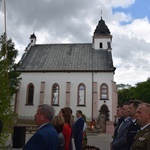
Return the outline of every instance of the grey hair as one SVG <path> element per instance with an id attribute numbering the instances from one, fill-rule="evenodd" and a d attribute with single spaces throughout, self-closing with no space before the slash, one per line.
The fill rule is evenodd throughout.
<path id="1" fill-rule="evenodd" d="M 48 120 L 49 118 L 50 123 L 52 121 L 55 116 L 55 109 L 51 106 L 47 104 L 42 104 L 37 107 L 40 108 L 41 112 L 41 114 L 47 115 L 46 116 Z"/>
<path id="2" fill-rule="evenodd" d="M 139 106 L 143 106 L 142 105 L 146 106 L 149 113 L 150 113 L 150 104 L 148 103 L 143 103 L 145 102 L 139 104 Z"/>

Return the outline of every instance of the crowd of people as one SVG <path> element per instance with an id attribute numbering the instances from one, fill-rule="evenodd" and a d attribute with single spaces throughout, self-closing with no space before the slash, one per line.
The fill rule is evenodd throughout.
<path id="1" fill-rule="evenodd" d="M 150 104 L 146 103 L 141 102 L 143 101 L 137 100 L 131 100 L 127 103 L 126 103 L 122 106 L 118 106 L 117 108 L 117 112 L 116 112 L 118 119 L 117 124 L 115 121 L 115 128 L 113 137 L 113 141 L 111 142 L 110 149 L 113 150 L 150 150 Z"/>
<path id="2" fill-rule="evenodd" d="M 77 110 L 76 113 L 77 121 L 76 119 L 75 124 L 72 119 L 72 109 L 68 107 L 65 107 L 60 110 L 58 115 L 56 117 L 55 115 L 55 111 L 53 107 L 47 104 L 38 105 L 37 112 L 34 117 L 37 125 L 39 127 L 37 131 L 29 140 L 24 147 L 23 150 L 71 150 L 73 149 L 72 136 L 74 139 L 74 143 L 76 150 L 82 150 L 83 148 L 87 143 L 87 139 L 85 130 L 87 125 L 86 124 L 86 119 L 85 115 L 83 115 L 81 110 Z"/>
<path id="3" fill-rule="evenodd" d="M 77 120 L 74 122 L 71 108 L 67 107 L 62 108 L 57 116 L 55 114 L 55 109 L 51 106 L 47 104 L 43 104 L 38 106 L 37 111 L 35 115 L 35 121 L 38 127 L 38 129 L 35 134 L 31 137 L 22 150 L 73 150 L 73 142 L 74 143 L 76 150 L 82 150 L 87 144 L 87 140 L 86 129 L 87 127 L 86 120 L 85 116 L 80 109 L 76 111 L 76 116 Z M 131 100 L 122 106 L 121 105 L 117 107 L 116 118 L 115 116 L 116 121 L 114 123 L 115 128 L 112 142 L 110 144 L 110 150 L 150 150 L 150 104 L 141 102 L 140 100 Z M 89 127 L 93 133 L 95 126 L 95 122 L 93 119 Z M 0 133 L 2 129 L 2 122 L 0 119 Z"/>

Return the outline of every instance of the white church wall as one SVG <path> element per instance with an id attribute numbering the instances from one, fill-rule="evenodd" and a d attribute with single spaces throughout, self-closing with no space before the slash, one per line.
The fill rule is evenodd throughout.
<path id="1" fill-rule="evenodd" d="M 62 73 L 58 72 L 60 73 L 23 73 L 21 74 L 22 78 L 21 85 L 20 93 L 19 108 L 19 116 L 24 116 L 33 117 L 36 112 L 37 106 L 39 105 L 40 97 L 40 92 L 41 82 L 45 82 L 44 101 L 44 103 L 51 104 L 51 90 L 52 86 L 54 83 L 58 83 L 60 88 L 59 106 L 54 106 L 57 115 L 59 113 L 60 109 L 66 106 L 66 82 L 70 82 L 70 107 L 73 111 L 73 115 L 75 115 L 76 111 L 80 109 L 87 117 L 88 118 L 90 118 L 92 113 L 92 73 Z M 110 110 L 112 104 L 111 100 L 112 96 L 111 91 L 111 80 L 113 80 L 113 73 L 94 73 L 94 82 L 97 82 L 98 102 L 97 110 L 99 110 L 103 103 L 104 102 L 99 100 L 100 96 L 100 86 L 102 83 L 106 83 L 109 87 L 109 98 L 110 100 L 106 102 Z M 77 94 L 78 86 L 80 83 L 84 83 L 86 87 L 86 101 L 85 106 L 77 106 Z M 27 86 L 29 83 L 33 83 L 35 88 L 34 95 L 34 105 L 32 106 L 25 105 L 26 103 L 26 94 Z M 97 113 L 98 116 L 98 111 Z"/>
<path id="2" fill-rule="evenodd" d="M 94 82 L 96 82 L 97 80 L 98 84 L 97 87 L 98 91 L 97 89 L 98 93 L 98 102 L 99 100 L 98 106 L 98 110 L 100 110 L 101 106 L 104 104 L 106 104 L 107 105 L 110 112 L 109 113 L 110 116 L 109 117 L 110 120 L 112 120 L 112 102 L 113 104 L 112 97 L 112 85 L 113 77 L 113 73 L 94 73 Z M 108 89 L 109 93 L 108 94 L 109 100 L 100 100 L 100 88 L 101 84 L 102 84 L 105 83 L 108 85 Z M 99 112 L 97 113 L 99 116 Z"/>
<path id="3" fill-rule="evenodd" d="M 36 111 L 37 106 L 39 105 L 40 91 L 41 82 L 45 82 L 44 101 L 44 103 L 51 104 L 51 90 L 52 86 L 54 83 L 58 83 L 60 87 L 60 91 L 59 106 L 54 106 L 56 110 L 56 115 L 62 107 L 66 106 L 66 82 L 70 82 L 71 84 L 71 92 L 70 90 L 71 96 L 71 101 L 70 106 L 73 110 L 75 113 L 77 109 L 81 109 L 82 108 L 84 112 L 85 107 L 77 107 L 77 90 L 78 86 L 80 83 L 84 83 L 86 86 L 86 109 L 90 110 L 88 114 L 89 117 L 91 112 L 88 100 L 91 99 L 91 93 L 88 92 L 91 90 L 91 82 L 85 83 L 90 80 L 89 79 L 91 75 L 85 74 L 87 75 L 85 75 L 78 73 L 72 73 L 74 74 L 68 73 L 24 73 L 21 75 L 22 77 L 20 93 L 21 97 L 19 101 L 19 115 L 24 116 L 33 116 L 33 115 Z M 35 90 L 34 93 L 34 106 L 29 106 L 24 104 L 26 104 L 26 94 L 27 86 L 29 83 L 33 83 L 34 85 Z"/>

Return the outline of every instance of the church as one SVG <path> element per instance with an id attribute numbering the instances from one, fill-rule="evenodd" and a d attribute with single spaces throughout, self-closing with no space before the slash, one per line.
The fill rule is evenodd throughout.
<path id="1" fill-rule="evenodd" d="M 70 107 L 73 111 L 73 115 L 75 115 L 77 110 L 82 110 L 83 114 L 86 114 L 87 120 L 96 119 L 102 114 L 105 115 L 107 121 L 113 121 L 116 113 L 116 107 L 118 103 L 116 84 L 114 80 L 115 68 L 113 64 L 112 51 L 111 42 L 112 44 L 112 36 L 105 22 L 101 17 L 95 30 L 93 34 L 92 41 L 91 43 L 70 43 L 66 44 L 62 43 L 58 44 L 36 44 L 37 36 L 33 33 L 30 37 L 30 43 L 26 48 L 24 53 L 20 61 L 20 65 L 18 70 L 21 74 L 22 81 L 21 79 L 18 89 L 18 92 L 15 97 L 15 111 L 19 117 L 27 119 L 29 118 L 33 118 L 39 104 L 49 104 L 54 107 L 56 111 L 56 116 L 62 107 Z"/>

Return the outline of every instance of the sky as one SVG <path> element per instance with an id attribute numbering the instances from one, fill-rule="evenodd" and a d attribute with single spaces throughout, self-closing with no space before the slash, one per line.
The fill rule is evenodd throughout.
<path id="1" fill-rule="evenodd" d="M 35 33 L 37 40 L 36 44 L 59 43 L 92 43 L 92 37 L 95 29 L 102 15 L 102 17 L 109 29 L 113 37 L 112 42 L 112 48 L 113 62 L 116 69 L 114 76 L 114 81 L 118 84 L 128 84 L 133 86 L 140 82 L 146 81 L 150 75 L 150 9 L 149 0 L 6 0 L 6 18 L 7 37 L 12 39 L 19 54 L 17 58 L 18 62 L 20 60 L 23 53 L 30 41 L 30 34 Z M 0 35 L 4 34 L 4 0 L 0 0 Z"/>

